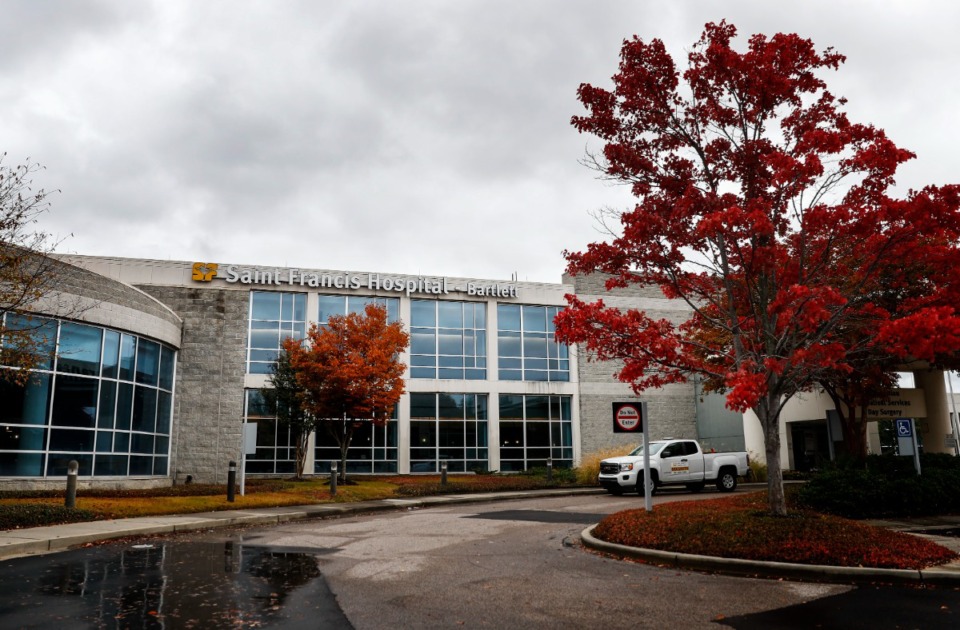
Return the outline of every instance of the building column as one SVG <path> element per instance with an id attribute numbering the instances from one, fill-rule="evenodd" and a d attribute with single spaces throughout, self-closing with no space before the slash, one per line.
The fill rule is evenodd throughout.
<path id="1" fill-rule="evenodd" d="M 946 448 L 945 437 L 952 432 L 950 424 L 949 408 L 944 373 L 940 370 L 923 370 L 914 372 L 914 376 L 917 387 L 923 390 L 925 399 L 927 416 L 920 424 L 920 433 L 922 436 L 924 453 L 945 453 L 954 454 L 952 449 Z"/>
<path id="2" fill-rule="evenodd" d="M 488 414 L 487 426 L 488 430 L 488 471 L 500 471 L 500 433 L 499 429 L 500 417 L 500 403 L 498 340 L 498 318 L 497 301 L 488 299 L 487 304 L 486 320 L 487 388 L 489 395 L 487 408 Z"/>

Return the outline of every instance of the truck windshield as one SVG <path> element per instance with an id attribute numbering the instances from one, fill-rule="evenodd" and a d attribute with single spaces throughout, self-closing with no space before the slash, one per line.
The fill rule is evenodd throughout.
<path id="1" fill-rule="evenodd" d="M 664 443 L 650 443 L 650 454 L 652 455 L 658 453 L 664 445 Z M 630 453 L 631 456 L 638 456 L 643 455 L 644 449 L 642 444 L 639 446 Z"/>

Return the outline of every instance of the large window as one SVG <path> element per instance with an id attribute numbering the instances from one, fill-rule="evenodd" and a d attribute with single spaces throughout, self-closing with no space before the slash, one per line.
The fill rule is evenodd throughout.
<path id="1" fill-rule="evenodd" d="M 4 365 L 15 365 L 16 361 L 9 360 L 15 358 L 6 356 L 13 352 L 30 352 L 34 357 L 35 369 L 46 370 L 52 369 L 58 331 L 58 325 L 55 320 L 8 313 L 5 317 L 5 329 L 16 334 L 16 340 L 12 341 L 13 335 L 3 339 L 1 357 Z"/>
<path id="2" fill-rule="evenodd" d="M 395 411 L 393 418 L 384 426 L 375 426 L 371 421 L 361 421 L 355 429 L 347 455 L 347 473 L 396 473 L 398 469 L 397 461 L 398 457 L 398 431 Z M 316 432 L 315 438 L 316 442 L 314 472 L 319 473 L 329 473 L 331 469 L 330 462 L 336 460 L 340 466 L 340 448 L 325 425 L 321 425 Z"/>
<path id="3" fill-rule="evenodd" d="M 251 291 L 247 372 L 254 374 L 270 374 L 279 353 L 281 342 L 286 338 L 303 339 L 305 335 L 306 319 L 306 295 L 298 293 Z"/>
<path id="4" fill-rule="evenodd" d="M 485 303 L 426 300 L 411 300 L 411 365 L 410 372 L 411 378 L 481 380 L 486 378 L 486 328 Z"/>
<path id="5" fill-rule="evenodd" d="M 263 397 L 259 390 L 246 390 L 246 422 L 257 422 L 256 453 L 247 457 L 244 468 L 248 474 L 291 474 L 295 472 L 295 439 L 289 427 L 278 424 L 276 418 L 267 411 Z M 397 472 L 397 422 L 394 417 L 386 426 L 375 427 L 369 422 L 360 422 L 355 430 L 347 458 L 347 469 L 349 473 L 384 473 Z M 314 473 L 329 473 L 331 460 L 341 461 L 339 447 L 322 424 L 315 434 Z"/>
<path id="6" fill-rule="evenodd" d="M 486 470 L 488 466 L 487 413 L 487 396 L 483 394 L 414 393 L 410 395 L 411 412 L 410 433 L 410 452 L 411 472 L 439 472 L 439 462 L 445 460 L 450 471 Z"/>
<path id="7" fill-rule="evenodd" d="M 387 319 L 389 323 L 399 320 L 399 299 L 368 296 L 319 295 L 319 305 L 318 322 L 324 326 L 332 315 L 344 316 L 350 313 L 363 313 L 366 306 L 372 303 L 385 307 L 387 311 Z"/>
<path id="8" fill-rule="evenodd" d="M 554 467 L 571 467 L 573 462 L 573 450 L 571 412 L 571 398 L 567 396 L 541 395 L 499 395 L 499 420 L 501 471 L 519 471 L 534 467 L 545 466 L 548 458 L 552 459 Z"/>
<path id="9" fill-rule="evenodd" d="M 289 426 L 279 426 L 276 418 L 267 411 L 265 402 L 259 390 L 246 390 L 246 423 L 256 423 L 256 452 L 245 459 L 245 472 L 255 474 L 273 474 L 278 473 L 291 474 L 295 473 L 295 447 Z"/>
<path id="10" fill-rule="evenodd" d="M 40 350 L 45 358 L 22 386 L 0 378 L 0 476 L 61 476 L 66 474 L 69 460 L 78 460 L 80 476 L 165 476 L 168 470 L 175 363 L 175 350 L 154 341 L 95 326 L 8 314 L 6 324 L 20 330 L 33 330 L 44 339 Z"/>
<path id="11" fill-rule="evenodd" d="M 556 342 L 554 338 L 554 319 L 562 307 L 553 307 L 502 304 L 498 306 L 498 351 L 500 380 L 551 381 L 569 381 L 569 358 L 567 346 Z"/>

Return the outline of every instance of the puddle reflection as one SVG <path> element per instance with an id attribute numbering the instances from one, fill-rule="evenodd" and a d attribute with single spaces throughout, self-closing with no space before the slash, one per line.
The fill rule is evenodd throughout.
<path id="1" fill-rule="evenodd" d="M 111 546 L 32 558 L 22 558 L 0 564 L 0 623 L 4 628 L 45 626 L 52 622 L 69 622 L 71 627 L 170 628 L 268 627 L 349 627 L 320 573 L 316 555 L 246 546 L 240 543 L 160 542 L 150 545 L 119 547 Z"/>

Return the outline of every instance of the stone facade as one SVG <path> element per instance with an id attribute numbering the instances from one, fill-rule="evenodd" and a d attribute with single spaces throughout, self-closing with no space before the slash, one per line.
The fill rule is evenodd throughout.
<path id="1" fill-rule="evenodd" d="M 183 339 L 176 371 L 176 392 L 173 423 L 174 433 L 171 437 L 171 475 L 175 483 L 183 483 L 189 474 L 193 481 L 201 483 L 226 483 L 229 461 L 239 462 L 244 406 L 244 377 L 245 373 L 249 299 L 249 291 L 243 291 L 207 288 L 203 289 L 144 285 L 140 288 L 170 306 L 183 320 Z"/>
<path id="2" fill-rule="evenodd" d="M 178 320 L 168 307 L 154 298 L 125 284 L 79 267 L 57 261 L 57 281 L 56 288 L 59 292 L 86 297 L 95 301 L 119 305 L 134 309 L 144 315 L 155 317 L 178 324 Z"/>
<path id="3" fill-rule="evenodd" d="M 51 316 L 101 325 L 142 335 L 179 347 L 181 339 L 181 320 L 170 308 L 154 298 L 132 286 L 76 266 L 52 258 L 44 259 L 44 273 L 55 278 L 55 282 L 39 301 L 31 306 L 31 310 Z"/>
<path id="4" fill-rule="evenodd" d="M 637 444 L 642 437 L 637 433 L 613 433 L 612 403 L 639 400 L 647 403 L 651 439 L 670 437 L 697 437 L 695 393 L 692 384 L 677 384 L 658 389 L 647 390 L 640 396 L 635 395 L 629 385 L 619 382 L 615 376 L 621 365 L 618 361 L 598 362 L 581 348 L 578 358 L 579 395 L 582 451 L 585 455 L 614 447 Z M 600 299 L 610 306 L 645 310 L 651 317 L 664 318 L 679 323 L 689 317 L 689 308 L 681 301 L 666 299 L 656 287 L 633 286 L 606 291 L 605 282 L 609 276 L 595 274 L 588 276 L 564 276 L 563 282 L 574 286 L 578 298 L 588 302 Z"/>

